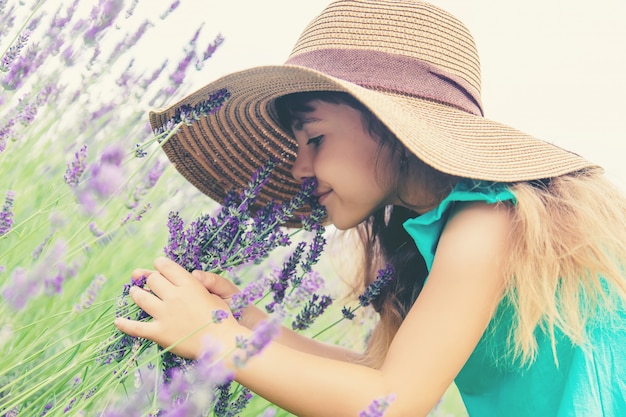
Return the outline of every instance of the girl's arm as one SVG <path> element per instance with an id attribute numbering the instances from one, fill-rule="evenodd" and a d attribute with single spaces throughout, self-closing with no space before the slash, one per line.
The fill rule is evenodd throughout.
<path id="1" fill-rule="evenodd" d="M 501 297 L 503 286 L 502 262 L 506 255 L 511 220 L 508 207 L 474 203 L 460 210 L 449 221 L 441 237 L 430 275 L 420 295 L 396 334 L 382 367 L 378 370 L 355 364 L 326 358 L 300 351 L 278 343 L 271 343 L 241 369 L 236 369 L 236 380 L 281 407 L 301 416 L 356 416 L 374 400 L 393 393 L 395 398 L 385 417 L 426 415 L 441 397 L 460 370 L 480 339 Z M 198 296 L 201 284 L 174 263 L 161 260 L 156 265 L 161 274 L 149 277 L 149 283 L 156 295 L 167 289 L 176 294 L 159 299 L 144 291 L 133 291 L 133 300 L 155 318 L 153 322 L 143 323 L 122 320 L 117 323 L 121 330 L 135 336 L 145 337 L 167 347 L 202 324 L 193 315 L 202 308 L 205 313 L 223 302 L 219 297 L 210 295 L 204 298 Z M 234 334 L 249 335 L 250 331 L 230 318 L 227 323 L 206 327 L 206 333 L 224 342 L 226 352 L 232 347 Z M 198 354 L 202 337 L 195 337 L 176 347 L 175 353 L 194 357 Z M 204 302 L 189 312 L 192 301 Z"/>
<path id="2" fill-rule="evenodd" d="M 280 333 L 274 340 L 276 342 L 297 350 L 318 356 L 342 361 L 357 362 L 362 360 L 363 354 L 345 348 L 311 339 L 284 326 L 281 326 Z M 229 304 L 232 296 L 241 290 L 229 280 L 219 275 L 198 270 L 192 272 L 192 274 L 209 292 L 218 296 Z M 269 317 L 268 315 L 255 306 L 248 306 L 242 312 L 239 323 L 246 328 L 252 330 L 260 323 Z M 143 276 L 148 276 L 156 271 L 144 269 L 135 269 L 132 274 L 133 278 L 138 279 Z"/>
<path id="3" fill-rule="evenodd" d="M 296 350 L 325 358 L 350 362 L 358 362 L 363 359 L 363 354 L 349 349 L 315 340 L 298 333 L 287 327 L 281 326 L 279 335 L 274 339 L 276 342 Z M 255 328 L 257 324 L 268 318 L 268 315 L 254 305 L 246 308 L 239 323 L 251 330 Z"/>

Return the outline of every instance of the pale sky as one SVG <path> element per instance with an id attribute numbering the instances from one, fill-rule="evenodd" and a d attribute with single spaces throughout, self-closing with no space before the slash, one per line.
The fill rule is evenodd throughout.
<path id="1" fill-rule="evenodd" d="M 576 152 L 605 167 L 611 177 L 626 187 L 626 167 L 622 161 L 626 152 L 626 3 L 622 0 L 597 0 L 593 2 L 578 0 L 528 0 L 515 2 L 498 0 L 432 0 L 435 4 L 447 10 L 465 22 L 474 35 L 482 61 L 483 97 L 487 117 L 507 124 Z M 183 44 L 200 21 L 204 21 L 207 38 L 221 32 L 226 40 L 205 68 L 200 79 L 196 79 L 194 89 L 223 74 L 260 65 L 279 64 L 284 61 L 304 26 L 328 4 L 329 0 L 224 0 L 220 2 L 201 0 L 182 0 L 181 5 L 170 18 L 182 22 L 174 31 L 160 31 L 164 46 L 173 40 L 177 46 Z M 169 5 L 171 0 L 153 2 Z"/>

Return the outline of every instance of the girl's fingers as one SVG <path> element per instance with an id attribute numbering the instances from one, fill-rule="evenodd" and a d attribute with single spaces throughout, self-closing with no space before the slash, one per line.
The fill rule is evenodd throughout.
<path id="1" fill-rule="evenodd" d="M 181 286 L 190 281 L 190 274 L 182 267 L 173 261 L 164 257 L 160 257 L 154 260 L 154 265 L 158 272 L 159 272 L 173 284 L 177 286 Z"/>
<path id="2" fill-rule="evenodd" d="M 142 322 L 136 321 L 121 317 L 117 317 L 114 322 L 115 326 L 121 331 L 131 336 L 144 338 L 152 340 L 154 339 L 154 337 L 158 332 L 157 328 L 158 324 L 155 322 L 150 321 L 148 322 Z"/>
<path id="3" fill-rule="evenodd" d="M 191 273 L 208 291 L 222 298 L 229 298 L 240 290 L 229 280 L 219 275 L 198 270 L 196 270 Z"/>
<path id="4" fill-rule="evenodd" d="M 162 299 L 169 293 L 171 293 L 174 289 L 174 285 L 167 279 L 157 272 L 154 272 L 147 276 L 146 283 L 147 287 L 158 297 Z"/>
<path id="5" fill-rule="evenodd" d="M 147 269 L 140 268 L 133 270 L 131 276 L 133 277 L 131 278 L 137 279 L 141 278 L 143 276 L 148 276 L 154 272 L 156 271 Z"/>
<path id="6" fill-rule="evenodd" d="M 159 308 L 162 302 L 157 296 L 141 288 L 135 286 L 130 288 L 129 294 L 131 298 L 135 303 L 138 306 L 148 314 L 155 319 L 159 317 Z"/>

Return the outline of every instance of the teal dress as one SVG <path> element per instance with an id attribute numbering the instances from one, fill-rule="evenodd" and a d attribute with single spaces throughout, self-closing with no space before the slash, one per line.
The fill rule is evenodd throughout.
<path id="1" fill-rule="evenodd" d="M 509 307 L 504 300 L 498 308 L 487 330 L 455 380 L 470 417 L 518 417 L 579 416 L 588 417 L 611 416 L 626 416 L 626 308 L 622 309 L 618 317 L 594 322 L 588 327 L 589 347 L 574 346 L 565 336 L 557 334 L 556 352 L 557 362 L 554 357 L 549 337 L 537 330 L 538 353 L 534 363 L 525 367 L 516 366 L 506 359 L 506 336 L 512 322 L 512 315 Z M 438 241 L 449 214 L 456 202 L 481 201 L 492 204 L 502 201 L 515 202 L 515 196 L 502 184 L 464 180 L 459 182 L 447 198 L 435 209 L 420 216 L 406 221 L 403 226 L 414 240 L 430 271 L 432 265 Z"/>

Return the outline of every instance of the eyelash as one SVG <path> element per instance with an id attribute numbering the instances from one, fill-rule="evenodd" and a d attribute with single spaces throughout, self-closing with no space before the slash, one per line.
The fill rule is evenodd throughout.
<path id="1" fill-rule="evenodd" d="M 323 138 L 323 135 L 319 135 L 321 136 L 318 136 L 311 138 L 307 141 L 307 145 L 311 145 L 311 144 L 318 147 Z"/>

